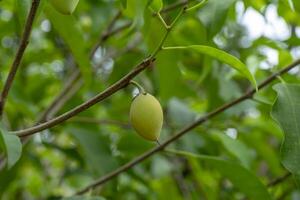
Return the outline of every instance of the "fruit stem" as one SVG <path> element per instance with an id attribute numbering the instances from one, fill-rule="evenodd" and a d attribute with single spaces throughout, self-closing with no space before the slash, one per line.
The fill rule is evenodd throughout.
<path id="1" fill-rule="evenodd" d="M 157 138 L 156 143 L 160 146 L 161 145 L 159 141 L 158 140 Z"/>
<path id="2" fill-rule="evenodd" d="M 131 84 L 137 87 L 139 91 L 139 94 L 146 94 L 146 92 L 144 88 L 139 84 L 136 82 L 132 80 L 131 79 L 130 84 Z"/>

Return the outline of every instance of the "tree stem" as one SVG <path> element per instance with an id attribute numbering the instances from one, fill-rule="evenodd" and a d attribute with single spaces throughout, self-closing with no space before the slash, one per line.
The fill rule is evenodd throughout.
<path id="1" fill-rule="evenodd" d="M 19 67 L 23 57 L 25 51 L 28 45 L 31 32 L 33 24 L 40 2 L 40 0 L 32 0 L 32 4 L 27 19 L 24 30 L 19 47 L 10 70 L 7 78 L 2 91 L 0 98 L 0 118 L 2 115 L 4 110 L 5 104 L 9 91 L 10 90 Z"/>

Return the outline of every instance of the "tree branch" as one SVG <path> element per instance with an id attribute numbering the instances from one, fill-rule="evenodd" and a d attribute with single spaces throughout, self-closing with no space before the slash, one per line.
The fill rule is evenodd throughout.
<path id="1" fill-rule="evenodd" d="M 81 77 L 80 71 L 79 70 L 75 70 L 68 80 L 62 91 L 59 93 L 49 106 L 43 113 L 40 117 L 38 121 L 38 123 L 45 122 L 48 118 L 48 113 L 52 112 L 51 110 L 59 104 L 62 106 L 64 105 L 59 102 L 63 101 L 60 99 L 67 99 L 63 97 L 72 89 L 72 85 L 74 85 L 77 80 Z M 108 25 L 106 29 L 100 36 L 97 43 L 96 44 L 92 49 L 90 53 L 90 57 L 91 59 L 94 55 L 99 46 L 100 46 L 107 40 L 111 37 L 119 33 L 132 25 L 132 22 L 125 23 L 125 24 L 115 29 L 113 29 L 114 26 L 117 21 L 122 15 L 121 11 L 118 11 L 111 21 Z M 180 1 L 170 5 L 166 7 L 160 12 L 165 13 L 166 13 L 183 6 L 188 4 L 188 0 L 183 0 L 185 1 Z M 123 52 L 126 52 L 132 48 L 132 45 L 130 45 L 124 49 Z M 118 56 L 119 54 L 115 55 Z"/>
<path id="2" fill-rule="evenodd" d="M 49 115 L 56 106 L 57 105 L 62 103 L 60 103 L 68 93 L 74 86 L 77 80 L 78 81 L 80 77 L 80 72 L 77 68 L 71 75 L 64 86 L 60 93 L 56 96 L 52 102 L 41 115 L 37 121 L 37 123 L 39 123 L 44 122 L 48 120 Z"/>
<path id="3" fill-rule="evenodd" d="M 169 6 L 166 7 L 161 10 L 161 13 L 165 13 L 169 12 L 178 8 L 180 8 L 184 6 L 188 5 L 189 1 L 188 3 L 188 0 L 181 0 L 183 1 L 179 1 L 169 5 Z"/>
<path id="4" fill-rule="evenodd" d="M 179 13 L 170 26 L 166 28 L 166 32 L 164 36 L 156 49 L 151 56 L 147 58 L 139 64 L 130 72 L 114 84 L 109 87 L 99 94 L 94 97 L 71 110 L 61 115 L 46 122 L 27 129 L 12 132 L 10 133 L 15 134 L 21 137 L 25 137 L 31 135 L 59 124 L 73 117 L 89 108 L 99 102 L 105 99 L 115 93 L 119 90 L 127 86 L 132 79 L 148 67 L 155 61 L 155 57 L 162 48 L 163 45 L 171 31 L 180 17 L 185 13 L 186 7 L 184 7 Z"/>
<path id="5" fill-rule="evenodd" d="M 143 61 L 134 68 L 131 72 L 126 75 L 121 79 L 114 84 L 109 87 L 99 94 L 71 110 L 65 113 L 46 122 L 30 128 L 18 131 L 11 132 L 11 133 L 16 134 L 21 137 L 25 137 L 36 133 L 46 129 L 50 128 L 67 120 L 87 109 L 110 96 L 119 90 L 127 86 L 130 80 L 132 79 L 149 66 L 153 63 L 155 59 L 151 57 Z"/>
<path id="6" fill-rule="evenodd" d="M 31 32 L 33 24 L 40 2 L 40 0 L 32 0 L 32 3 L 29 14 L 27 18 L 26 24 L 24 30 L 19 47 L 17 53 L 15 57 L 9 73 L 3 88 L 0 98 L 0 116 L 2 116 L 7 96 L 12 85 L 16 74 L 22 59 L 27 46 L 29 42 L 29 39 Z"/>
<path id="7" fill-rule="evenodd" d="M 76 195 L 83 194 L 92 189 L 102 185 L 120 174 L 135 166 L 154 154 L 163 150 L 167 146 L 178 139 L 182 136 L 190 131 L 200 125 L 219 114 L 236 105 L 246 100 L 251 98 L 256 93 L 256 89 L 251 89 L 244 94 L 240 97 L 228 103 L 221 106 L 205 115 L 197 120 L 176 133 L 170 138 L 164 142 L 141 155 L 108 174 L 102 177 L 97 180 L 76 193 Z M 300 64 L 300 59 L 294 62 L 286 67 L 266 78 L 263 82 L 258 85 L 258 89 L 261 89 L 265 87 L 273 81 L 276 80 L 277 76 L 287 73 L 290 70 Z"/>
<path id="8" fill-rule="evenodd" d="M 77 90 L 81 87 L 83 83 L 81 78 L 81 74 L 79 70 L 77 68 L 71 75 L 66 82 L 66 84 L 63 88 L 61 92 L 59 93 L 48 107 L 42 114 L 39 119 L 38 122 L 39 123 L 47 121 L 50 116 L 49 115 L 51 112 L 54 116 L 58 110 L 67 102 L 68 98 L 72 97 L 72 95 L 70 95 L 70 91 L 72 91 L 72 94 L 75 94 Z M 119 12 L 114 16 L 112 20 L 108 25 L 106 29 L 100 36 L 96 44 L 92 49 L 89 56 L 91 60 L 92 59 L 96 51 L 106 40 L 125 29 L 126 29 L 127 26 L 122 26 L 114 30 L 113 31 L 113 27 L 121 15 L 121 11 L 117 11 Z M 78 87 L 74 88 L 77 84 L 75 84 L 77 81 L 81 82 Z M 55 108 L 55 112 L 53 112 L 54 107 Z"/>
<path id="9" fill-rule="evenodd" d="M 54 98 L 52 102 L 42 113 L 38 118 L 36 124 L 37 125 L 46 121 L 57 113 L 72 96 L 80 89 L 83 84 L 83 80 L 81 78 L 81 74 L 79 70 L 75 68 L 75 70 L 67 80 L 66 83 L 60 93 Z M 121 12 L 118 12 L 116 15 L 108 25 L 108 26 L 105 31 L 101 35 L 99 40 L 95 46 L 93 48 L 90 53 L 89 57 L 92 58 L 94 55 L 98 47 L 104 43 L 109 38 L 125 29 L 127 25 L 122 26 L 113 30 L 113 26 L 114 26 L 117 20 L 121 15 Z M 2 169 L 1 164 L 4 163 L 4 159 L 5 159 L 3 155 L 0 155 L 0 170 Z M 129 50 L 133 47 L 129 46 L 131 47 L 128 47 L 119 54 L 114 55 L 118 57 L 121 53 L 125 53 L 127 49 L 128 50 Z M 23 144 L 27 142 L 28 142 L 29 138 L 25 137 L 22 137 Z"/>

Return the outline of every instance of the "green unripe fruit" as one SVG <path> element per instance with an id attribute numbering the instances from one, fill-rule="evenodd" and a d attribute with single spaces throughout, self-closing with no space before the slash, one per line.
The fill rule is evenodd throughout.
<path id="1" fill-rule="evenodd" d="M 156 141 L 158 140 L 161 130 L 163 122 L 163 112 L 160 104 L 156 98 L 149 94 L 143 94 L 141 93 L 134 99 L 131 105 L 130 112 L 130 120 L 131 124 L 138 134 L 147 140 Z"/>
<path id="2" fill-rule="evenodd" d="M 79 1 L 80 0 L 50 0 L 51 3 L 56 10 L 62 14 L 69 15 L 73 13 L 76 8 Z"/>

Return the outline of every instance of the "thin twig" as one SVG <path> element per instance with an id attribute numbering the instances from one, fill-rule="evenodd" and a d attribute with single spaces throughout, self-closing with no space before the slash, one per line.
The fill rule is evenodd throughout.
<path id="1" fill-rule="evenodd" d="M 178 8 L 182 8 L 184 6 L 188 5 L 189 1 L 188 3 L 188 0 L 185 0 L 181 1 L 171 4 L 160 11 L 160 13 L 165 13 L 169 12 Z"/>
<path id="2" fill-rule="evenodd" d="M 287 179 L 292 175 L 290 174 L 292 173 L 288 172 L 287 173 L 271 181 L 267 184 L 267 187 L 273 187 L 281 183 Z"/>
<path id="3" fill-rule="evenodd" d="M 91 189 L 95 188 L 102 185 L 120 174 L 135 166 L 154 154 L 163 150 L 167 146 L 178 139 L 182 136 L 210 119 L 232 107 L 252 97 L 256 93 L 256 89 L 251 89 L 240 97 L 228 103 L 221 106 L 205 115 L 176 133 L 170 138 L 164 142 L 157 146 L 149 150 L 143 154 L 137 157 L 133 160 L 127 163 L 115 170 L 102 177 L 97 180 L 76 193 L 76 195 L 83 194 Z M 286 73 L 300 64 L 300 59 L 294 62 L 286 67 L 266 78 L 262 83 L 258 85 L 258 89 L 262 89 L 275 80 L 278 75 L 281 75 Z"/>
<path id="4" fill-rule="evenodd" d="M 106 29 L 100 36 L 97 42 L 94 47 L 93 46 L 90 56 L 94 55 L 96 51 L 101 44 L 107 40 L 112 36 L 118 33 L 119 33 L 129 27 L 132 23 L 133 22 L 128 22 L 119 27 L 115 29 L 113 29 L 114 26 L 119 18 L 120 18 L 122 14 L 119 10 L 118 12 L 113 18 Z"/>
<path id="5" fill-rule="evenodd" d="M 54 116 L 64 105 L 72 96 L 76 94 L 76 92 L 80 89 L 83 84 L 83 82 L 81 78 L 81 74 L 78 68 L 75 68 L 70 77 L 67 79 L 66 83 L 61 91 L 53 100 L 50 104 L 42 113 L 38 119 L 36 123 L 36 125 L 37 125 L 46 121 Z M 97 43 L 93 48 L 90 53 L 89 57 L 92 59 L 98 47 L 103 44 L 106 40 L 125 29 L 129 26 L 128 23 L 120 27 L 113 30 L 113 27 L 116 22 L 117 19 L 121 16 L 121 12 L 118 12 L 117 14 L 112 20 L 109 24 L 106 31 L 105 30 L 103 35 L 102 33 L 100 39 Z M 121 53 L 126 53 L 128 49 L 128 51 L 133 47 L 129 46 L 131 47 L 123 50 L 120 54 L 113 55 L 115 56 L 112 57 L 121 55 Z M 23 137 L 22 140 L 23 144 L 28 142 L 29 141 L 29 137 Z M 5 159 L 3 155 L 0 155 L 0 164 L 2 163 L 3 163 L 4 158 Z M 0 165 L 0 170 L 2 169 Z"/>
<path id="6" fill-rule="evenodd" d="M 39 117 L 38 123 L 44 122 L 50 118 L 49 113 L 53 113 L 51 114 L 54 115 L 57 113 L 52 111 L 55 107 L 57 112 L 61 107 L 63 107 L 64 103 L 67 102 L 68 98 L 64 96 L 69 96 L 70 99 L 73 96 L 70 96 L 69 91 L 73 90 L 73 94 L 75 94 L 78 89 L 83 85 L 83 83 L 81 79 L 80 80 L 81 76 L 80 70 L 76 69 L 67 80 L 65 85 L 61 92 L 58 94 L 52 102 L 43 113 L 40 118 Z M 90 58 L 91 60 L 99 46 L 101 46 L 107 39 L 120 32 L 126 28 L 126 24 L 114 30 L 112 30 L 113 26 L 118 18 L 121 16 L 121 12 L 118 12 L 117 14 L 109 24 L 107 30 L 103 32 L 105 32 L 105 34 L 101 34 L 99 41 L 97 43 L 92 49 L 90 53 Z M 77 81 L 82 82 L 79 87 L 75 90 L 72 88 L 75 86 Z M 59 105 L 61 106 L 56 106 Z"/>
<path id="7" fill-rule="evenodd" d="M 63 104 L 60 103 L 61 99 L 67 99 L 63 97 L 68 94 L 69 90 L 70 90 L 72 89 L 72 85 L 75 85 L 76 81 L 78 81 L 81 76 L 80 72 L 77 68 L 71 75 L 63 89 L 55 98 L 49 106 L 43 113 L 39 119 L 37 123 L 38 124 L 42 122 L 44 122 L 49 118 L 48 113 L 52 112 L 54 116 L 56 114 L 51 111 L 54 107 L 59 108 L 55 105 L 60 104 L 62 108 Z M 117 21 L 122 15 L 122 14 L 119 10 L 108 25 L 106 29 L 100 36 L 97 43 L 96 44 L 92 49 L 90 53 L 90 58 L 92 59 L 97 49 L 107 40 L 114 35 L 119 33 L 127 28 L 131 26 L 132 22 L 125 23 L 125 24 L 115 29 L 113 29 L 114 26 Z M 165 13 L 173 10 L 180 7 L 180 6 L 187 5 L 188 2 L 185 0 L 185 1 L 172 4 L 161 11 L 161 12 Z M 126 48 L 119 54 L 115 55 L 118 56 L 122 53 L 125 53 L 133 48 L 136 44 L 135 42 L 134 45 L 130 45 Z"/>
<path id="8" fill-rule="evenodd" d="M 17 72 L 23 57 L 24 53 L 29 42 L 29 39 L 31 32 L 33 24 L 40 2 L 40 0 L 33 0 L 32 3 L 27 19 L 23 33 L 20 44 L 9 73 L 3 88 L 0 98 L 0 116 L 2 116 L 2 115 L 7 97 L 14 80 L 14 78 Z"/>
<path id="9" fill-rule="evenodd" d="M 79 79 L 79 80 L 75 82 L 73 86 L 71 87 L 69 91 L 67 91 L 65 95 L 59 100 L 49 112 L 47 116 L 48 116 L 48 120 L 49 119 L 53 118 L 68 101 L 69 100 L 75 95 L 82 86 L 83 84 L 83 79 Z"/>
<path id="10" fill-rule="evenodd" d="M 52 102 L 42 114 L 37 121 L 37 123 L 39 123 L 47 121 L 49 117 L 49 113 L 53 112 L 51 111 L 57 106 L 55 105 L 61 104 L 62 99 L 64 99 L 64 97 L 74 86 L 76 82 L 80 77 L 80 72 L 77 68 L 71 75 L 70 77 L 67 81 L 65 85 L 61 91 L 55 98 Z"/>
<path id="11" fill-rule="evenodd" d="M 99 94 L 94 97 L 71 110 L 65 113 L 46 122 L 30 128 L 18 131 L 11 132 L 11 133 L 16 134 L 21 137 L 25 137 L 31 135 L 59 124 L 69 119 L 86 110 L 97 103 L 103 100 L 112 95 L 119 90 L 127 86 L 130 80 L 132 79 L 149 66 L 150 66 L 152 62 L 156 59 L 150 58 L 148 58 L 137 65 L 131 72 L 126 75 L 121 79 L 114 84 L 109 87 Z"/>
<path id="12" fill-rule="evenodd" d="M 20 137 L 25 137 L 39 132 L 46 129 L 56 126 L 84 111 L 97 103 L 109 97 L 121 89 L 127 86 L 132 79 L 140 73 L 151 65 L 154 61 L 156 56 L 161 49 L 169 34 L 172 28 L 185 11 L 187 7 L 184 7 L 179 13 L 170 27 L 167 28 L 165 35 L 152 55 L 147 58 L 139 64 L 130 72 L 114 84 L 109 87 L 99 94 L 94 97 L 71 110 L 46 122 L 30 128 L 18 131 L 10 132 L 17 135 Z"/>

